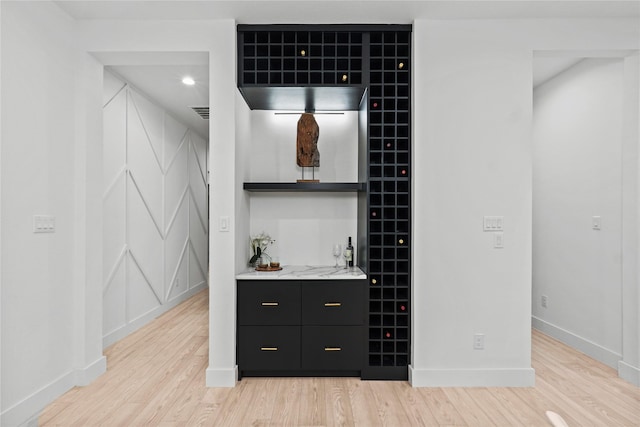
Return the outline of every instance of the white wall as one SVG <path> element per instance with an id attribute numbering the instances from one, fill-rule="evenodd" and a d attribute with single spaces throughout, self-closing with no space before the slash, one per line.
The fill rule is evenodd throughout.
<path id="1" fill-rule="evenodd" d="M 91 141 L 76 139 L 83 129 L 77 116 L 76 90 L 84 83 L 81 77 L 93 64 L 78 61 L 73 21 L 50 2 L 2 2 L 2 46 L 2 163 L 1 167 L 2 229 L 2 340 L 1 425 L 13 426 L 27 421 L 51 400 L 78 383 L 90 380 L 106 368 L 100 349 L 83 334 L 94 325 L 83 328 L 77 326 L 78 318 L 95 319 L 85 311 L 84 291 L 95 285 L 80 254 L 79 240 L 85 242 L 91 233 L 78 233 L 78 224 L 84 224 L 85 196 L 81 184 L 87 175 L 79 176 L 80 153 L 92 150 Z M 33 234 L 31 217 L 35 214 L 55 215 L 56 232 L 48 234 Z M 89 99 L 96 94 L 90 91 L 84 95 Z"/>
<path id="2" fill-rule="evenodd" d="M 453 21 L 443 22 L 416 21 L 414 25 L 414 99 L 413 122 L 414 166 L 413 263 L 412 294 L 413 304 L 411 381 L 414 386 L 532 385 L 534 376 L 530 361 L 531 187 L 530 132 L 531 104 L 531 52 L 517 43 L 516 27 L 508 22 Z M 492 235 L 483 231 L 484 215 L 504 215 L 504 249 L 494 249 Z M 485 350 L 473 350 L 473 338 L 476 333 L 485 334 Z"/>
<path id="3" fill-rule="evenodd" d="M 534 90 L 533 154 L 533 306 L 534 326 L 615 368 L 622 352 L 622 144 L 622 108 L 623 60 L 602 58 L 584 60 Z M 593 230 L 592 216 L 601 216 L 601 230 Z M 542 307 L 541 296 L 547 296 L 547 307 Z"/>
<path id="4" fill-rule="evenodd" d="M 104 164 L 103 195 L 104 212 L 103 241 L 104 246 L 103 295 L 103 338 L 105 347 L 130 333 L 206 286 L 208 257 L 207 250 L 208 227 L 207 202 L 207 145 L 205 141 L 150 100 L 142 93 L 109 72 L 105 72 L 103 160 Z"/>
<path id="5" fill-rule="evenodd" d="M 623 254 L 622 277 L 622 359 L 618 365 L 618 372 L 620 377 L 640 387 L 640 285 L 638 268 L 640 259 L 640 253 L 638 249 L 640 241 L 640 224 L 639 215 L 640 200 L 638 193 L 640 178 L 639 158 L 640 124 L 640 56 L 638 51 L 624 58 L 624 67 L 622 132 L 622 178 L 623 182 L 622 211 L 622 250 Z"/>
<path id="6" fill-rule="evenodd" d="M 250 193 L 250 234 L 255 235 L 264 231 L 277 241 L 268 250 L 269 254 L 278 256 L 282 265 L 335 265 L 335 260 L 331 254 L 333 243 L 346 244 L 348 236 L 352 236 L 355 243 L 357 227 L 357 193 Z M 249 180 L 253 182 L 294 182 L 302 178 L 301 169 L 296 163 L 296 131 L 299 114 L 276 114 L 272 111 L 253 110 L 251 114 L 249 148 L 245 162 L 248 163 Z M 348 111 L 338 115 L 316 114 L 315 118 L 320 130 L 319 134 L 318 149 L 320 153 L 320 165 L 315 172 L 315 178 L 323 182 L 358 182 L 358 112 Z M 245 258 L 249 259 L 250 252 L 247 239 Z M 306 169 L 304 179 L 311 179 L 311 171 Z"/>
<path id="7" fill-rule="evenodd" d="M 429 386 L 466 385 L 532 385 L 534 377 L 530 362 L 532 209 L 532 57 L 535 50 L 608 50 L 639 49 L 638 25 L 632 20 L 541 19 L 537 20 L 465 21 L 416 20 L 414 24 L 414 101 L 413 118 L 414 168 L 413 259 L 412 384 Z M 482 233 L 482 215 L 501 215 L 505 216 L 504 249 L 493 249 L 490 233 Z M 473 333 L 485 333 L 485 351 L 472 350 Z"/>

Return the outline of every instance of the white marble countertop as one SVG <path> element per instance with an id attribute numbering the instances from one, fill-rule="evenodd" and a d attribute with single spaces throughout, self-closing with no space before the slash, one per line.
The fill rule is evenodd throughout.
<path id="1" fill-rule="evenodd" d="M 241 280 L 343 280 L 366 279 L 366 276 L 362 270 L 357 267 L 346 269 L 344 267 L 322 266 L 306 266 L 284 265 L 282 270 L 266 272 L 262 271 L 257 271 L 252 268 L 240 273 L 236 275 L 236 279 Z"/>

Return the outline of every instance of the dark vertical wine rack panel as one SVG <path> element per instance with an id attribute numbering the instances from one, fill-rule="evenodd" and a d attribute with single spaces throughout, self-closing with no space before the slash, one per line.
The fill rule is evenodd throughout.
<path id="1" fill-rule="evenodd" d="M 363 371 L 363 378 L 394 379 L 407 379 L 410 360 L 410 281 L 411 194 L 410 181 L 411 172 L 410 131 L 410 31 L 376 31 L 369 33 L 369 73 L 370 81 L 368 95 L 369 146 L 368 173 L 368 232 L 369 318 L 368 342 L 366 367 Z"/>
<path id="2" fill-rule="evenodd" d="M 363 61 L 363 33 L 358 31 L 315 31 L 287 29 L 279 30 L 251 30 L 245 27 L 242 31 L 238 31 L 239 43 L 238 85 L 242 86 L 263 85 L 291 86 L 310 85 L 359 85 L 363 83 L 362 65 Z"/>

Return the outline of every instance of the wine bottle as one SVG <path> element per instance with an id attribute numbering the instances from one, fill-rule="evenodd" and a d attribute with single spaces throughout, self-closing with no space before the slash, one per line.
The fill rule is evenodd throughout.
<path id="1" fill-rule="evenodd" d="M 348 244 L 346 250 L 347 254 L 346 259 L 346 263 L 348 267 L 353 267 L 354 265 L 354 249 L 352 245 L 351 237 L 348 237 Z"/>

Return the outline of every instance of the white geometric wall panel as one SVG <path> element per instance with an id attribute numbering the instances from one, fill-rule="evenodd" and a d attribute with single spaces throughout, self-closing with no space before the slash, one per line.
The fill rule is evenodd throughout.
<path id="1" fill-rule="evenodd" d="M 104 180 L 103 209 L 104 215 L 103 343 L 105 347 L 127 335 L 207 285 L 208 236 L 207 193 L 207 142 L 168 114 L 133 88 L 109 72 L 105 72 L 103 162 Z"/>

